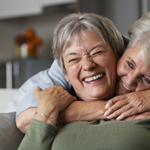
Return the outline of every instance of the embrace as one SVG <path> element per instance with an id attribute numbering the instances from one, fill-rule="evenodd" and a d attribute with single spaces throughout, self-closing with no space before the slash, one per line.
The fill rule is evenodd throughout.
<path id="1" fill-rule="evenodd" d="M 55 30 L 53 40 L 53 55 L 62 71 L 59 70 L 56 61 L 48 73 L 49 77 L 56 70 L 56 76 L 52 79 L 46 78 L 39 82 L 34 90 L 35 97 L 31 100 L 27 97 L 33 92 L 33 88 L 19 104 L 18 109 L 16 122 L 19 129 L 26 134 L 18 150 L 30 149 L 49 150 L 78 150 L 96 150 L 100 149 L 105 150 L 124 150 L 128 149 L 135 150 L 142 149 L 146 150 L 150 149 L 150 136 L 149 132 L 150 128 L 150 101 L 149 96 L 150 90 L 150 36 L 150 31 L 149 27 L 150 23 L 150 13 L 146 14 L 132 25 L 129 30 L 129 34 L 130 40 L 126 50 L 124 47 L 124 42 L 121 35 L 112 22 L 108 19 L 99 15 L 89 14 L 72 14 L 67 16 L 60 21 Z M 51 85 L 50 80 L 57 80 L 59 85 Z M 38 103 L 36 107 L 32 107 L 33 101 Z M 27 107 L 22 105 L 31 101 Z M 70 91 L 74 90 L 74 95 L 70 95 Z M 60 85 L 58 79 L 62 82 Z"/>

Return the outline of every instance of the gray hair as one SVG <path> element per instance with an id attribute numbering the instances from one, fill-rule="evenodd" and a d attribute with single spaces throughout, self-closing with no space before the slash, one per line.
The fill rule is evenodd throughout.
<path id="1" fill-rule="evenodd" d="M 118 59 L 120 58 L 124 51 L 124 46 L 123 39 L 121 35 L 113 23 L 109 19 L 99 15 L 88 13 L 83 14 L 79 14 L 73 13 L 75 14 L 71 14 L 63 18 L 59 23 L 55 29 L 54 33 L 53 42 L 53 53 L 54 57 L 57 61 L 58 64 L 61 68 L 64 74 L 66 71 L 64 65 L 62 54 L 70 45 L 71 47 L 71 42 L 75 39 L 79 39 L 79 34 L 80 32 L 91 31 L 98 34 L 103 40 L 104 42 L 109 44 L 113 50 L 116 57 Z"/>
<path id="2" fill-rule="evenodd" d="M 128 33 L 130 38 L 130 41 L 127 48 L 133 47 L 136 43 L 140 43 L 140 46 L 142 54 L 142 58 L 146 66 L 147 64 L 150 68 L 150 12 L 145 14 L 140 18 L 140 19 L 133 23 L 129 29 Z"/>

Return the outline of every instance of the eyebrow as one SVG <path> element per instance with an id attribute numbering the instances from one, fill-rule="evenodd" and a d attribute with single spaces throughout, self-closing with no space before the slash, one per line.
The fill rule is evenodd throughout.
<path id="1" fill-rule="evenodd" d="M 126 57 L 131 60 L 134 64 L 136 67 L 136 64 L 132 58 L 128 56 Z"/>
<path id="2" fill-rule="evenodd" d="M 98 47 L 104 47 L 101 45 L 97 45 L 93 47 L 88 51 L 90 52 Z M 78 54 L 74 52 L 73 53 L 69 53 L 65 56 L 67 57 L 68 56 L 74 55 L 76 55 Z"/>
<path id="3" fill-rule="evenodd" d="M 98 47 L 104 47 L 101 45 L 96 45 L 96 46 L 90 49 L 90 52 Z"/>

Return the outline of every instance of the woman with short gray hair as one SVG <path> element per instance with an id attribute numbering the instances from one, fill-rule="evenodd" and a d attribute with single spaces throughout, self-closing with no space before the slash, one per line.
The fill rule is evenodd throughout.
<path id="1" fill-rule="evenodd" d="M 149 140 L 150 136 L 149 132 L 148 132 L 150 128 L 149 124 L 150 120 L 144 121 L 122 122 L 115 121 L 101 120 L 89 122 L 85 121 L 81 121 L 68 124 L 62 127 L 58 127 L 58 131 L 56 136 L 56 125 L 58 114 L 67 107 L 74 101 L 76 101 L 76 97 L 68 96 L 67 90 L 66 92 L 62 87 L 54 86 L 54 85 L 41 92 L 37 87 L 35 90 L 35 94 L 38 104 L 34 118 L 32 121 L 23 141 L 18 150 L 29 149 L 42 149 L 46 150 L 51 149 L 62 149 L 66 150 L 75 149 L 73 150 L 80 149 L 84 150 L 91 149 L 101 149 L 114 150 L 118 149 L 123 150 L 130 149 L 135 150 L 140 149 L 150 150 L 150 144 Z M 58 49 L 61 53 L 65 69 L 65 76 L 67 81 L 70 81 L 76 93 L 77 97 L 84 101 L 98 101 L 101 99 L 108 100 L 106 99 L 113 97 L 116 80 L 116 65 L 117 59 L 113 48 L 108 39 L 108 41 L 92 29 L 86 28 L 84 26 L 82 30 L 81 26 L 77 31 L 75 35 L 71 32 L 71 37 L 67 44 L 63 41 L 60 49 Z M 111 28 L 111 24 L 107 24 L 109 28 L 107 37 L 111 36 L 116 36 L 113 34 L 109 34 L 110 33 L 114 33 Z M 66 22 L 67 26 L 64 25 L 65 23 L 57 27 L 59 30 L 63 26 L 65 30 L 68 27 L 70 22 Z M 101 101 L 101 104 L 105 106 L 106 101 Z M 128 56 L 130 53 L 125 52 L 125 56 L 129 57 Z M 147 79 L 144 75 L 144 82 L 147 82 Z M 100 20 L 102 20 L 94 15 L 94 17 Z M 128 61 L 128 67 L 131 67 Z M 127 89 L 128 87 L 126 87 L 126 91 L 131 91 Z M 99 28 L 102 33 L 103 29 Z M 59 37 L 63 39 L 63 35 Z M 131 52 L 128 49 L 127 52 Z M 124 83 L 123 85 L 124 89 L 125 87 Z"/>
<path id="2" fill-rule="evenodd" d="M 78 14 L 74 13 L 74 14 L 69 15 L 62 19 L 58 25 L 57 26 L 54 32 L 53 43 L 53 53 L 54 57 L 57 61 L 58 64 L 61 68 L 64 73 L 65 73 L 65 70 L 63 62 L 62 53 L 66 50 L 64 49 L 68 48 L 73 41 L 73 40 L 80 41 L 79 32 L 83 32 L 83 34 L 86 30 L 91 31 L 96 33 L 102 38 L 104 42 L 109 44 L 112 48 L 114 52 L 117 59 L 119 59 L 122 55 L 124 51 L 124 45 L 122 37 L 118 30 L 116 28 L 114 24 L 107 18 L 99 15 L 88 13 L 82 14 Z"/>

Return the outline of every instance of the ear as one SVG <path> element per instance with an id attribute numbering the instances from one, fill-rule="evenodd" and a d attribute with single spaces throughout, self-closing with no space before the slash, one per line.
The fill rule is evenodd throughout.
<path id="1" fill-rule="evenodd" d="M 68 76 L 69 75 L 65 74 L 65 78 L 68 83 L 70 81 Z"/>

